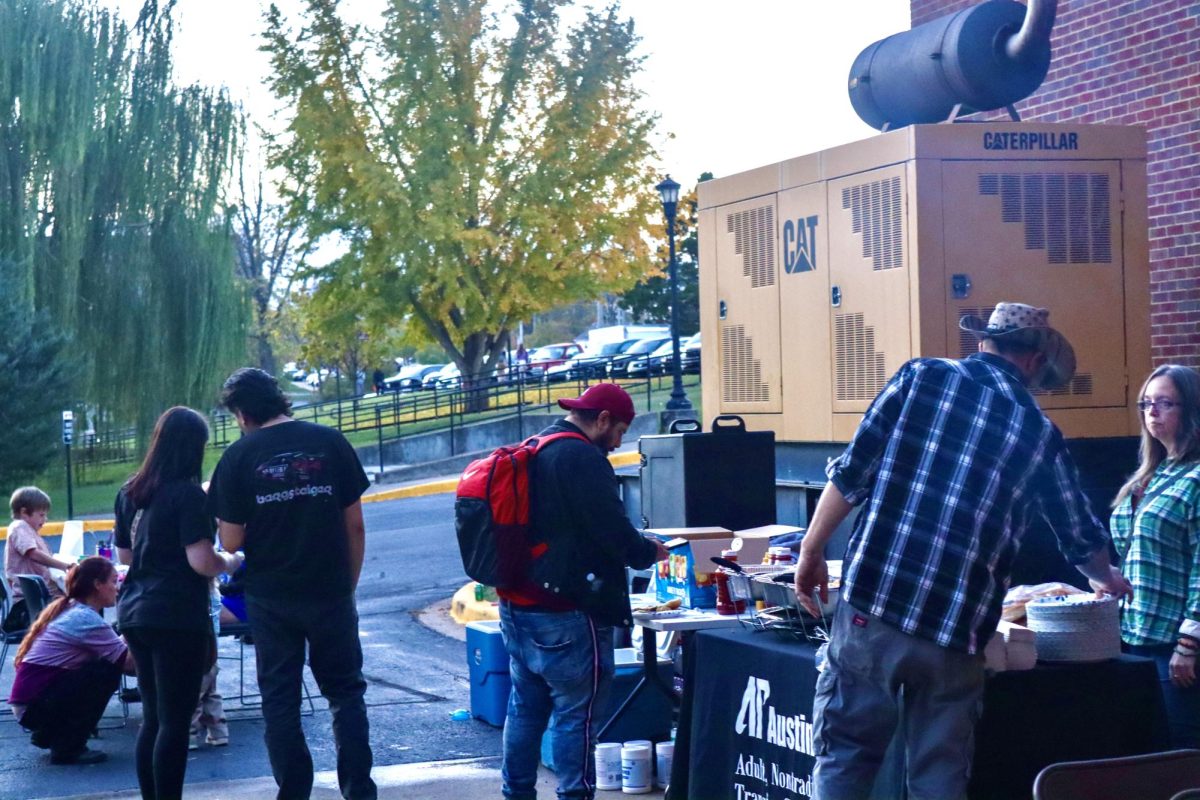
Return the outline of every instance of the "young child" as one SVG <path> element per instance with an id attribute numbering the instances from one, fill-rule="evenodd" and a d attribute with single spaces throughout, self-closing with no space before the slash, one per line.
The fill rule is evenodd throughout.
<path id="1" fill-rule="evenodd" d="M 189 750 L 196 750 L 200 747 L 201 735 L 206 732 L 205 741 L 208 745 L 216 747 L 227 746 L 229 742 L 229 730 L 223 707 L 223 698 L 218 688 L 217 681 L 219 670 L 219 660 L 215 659 L 202 681 L 198 704 L 192 715 L 189 740 Z M 219 636 L 220 622 L 227 617 L 232 621 L 236 619 L 222 604 L 222 597 L 218 588 L 218 578 L 213 578 L 210 584 L 210 618 L 212 622 L 214 637 Z"/>
<path id="2" fill-rule="evenodd" d="M 54 558 L 48 545 L 39 533 L 46 521 L 51 505 L 50 498 L 46 493 L 34 486 L 25 486 L 14 491 L 10 500 L 13 522 L 8 526 L 5 550 L 5 576 L 14 602 L 6 624 L 7 630 L 19 630 L 27 626 L 30 621 L 17 576 L 21 574 L 32 574 L 41 576 L 45 581 L 53 597 L 61 596 L 61 592 L 49 573 L 51 567 L 67 570 L 74 565 Z"/>

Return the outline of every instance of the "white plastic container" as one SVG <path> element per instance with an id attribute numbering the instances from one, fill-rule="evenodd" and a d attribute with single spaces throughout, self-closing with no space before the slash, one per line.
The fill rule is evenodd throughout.
<path id="1" fill-rule="evenodd" d="M 674 741 L 665 741 L 655 744 L 655 763 L 656 783 L 657 787 L 665 789 L 669 783 L 673 761 L 674 747 Z"/>
<path id="2" fill-rule="evenodd" d="M 596 747 L 595 755 L 596 773 L 596 788 L 603 790 L 617 790 L 622 788 L 623 779 L 622 760 L 622 743 L 598 743 Z"/>
<path id="3" fill-rule="evenodd" d="M 653 789 L 652 767 L 652 751 L 650 747 L 644 744 L 625 743 L 621 751 L 622 773 L 622 792 L 626 794 L 638 794 L 649 793 Z"/>

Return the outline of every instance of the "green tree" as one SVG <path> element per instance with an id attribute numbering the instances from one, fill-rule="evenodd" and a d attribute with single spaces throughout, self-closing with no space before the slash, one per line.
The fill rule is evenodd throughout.
<path id="1" fill-rule="evenodd" d="M 273 162 L 312 195 L 292 198 L 312 237 L 338 234 L 351 254 L 323 277 L 356 286 L 370 299 L 365 319 L 371 331 L 392 329 L 411 317 L 420 333 L 444 349 L 470 380 L 484 372 L 485 358 L 495 365 L 517 321 L 563 303 L 627 288 L 649 268 L 649 252 L 643 229 L 655 206 L 649 138 L 655 119 L 641 108 L 633 79 L 640 67 L 632 23 L 620 19 L 615 9 L 584 12 L 578 26 L 566 31 L 558 16 L 568 0 L 516 0 L 508 22 L 489 11 L 487 0 L 390 0 L 378 32 L 345 24 L 333 0 L 307 0 L 302 31 L 293 31 L 275 5 L 269 10 L 266 46 L 274 64 L 274 92 L 290 105 L 288 130 L 276 140 Z"/>
<path id="2" fill-rule="evenodd" d="M 688 335 L 699 330 L 699 307 L 698 276 L 699 268 L 698 207 L 697 193 L 695 188 L 680 197 L 675 220 L 677 275 L 680 302 L 679 323 L 681 335 Z M 669 252 L 665 223 L 655 231 L 662 238 L 658 248 L 659 270 L 623 294 L 618 303 L 640 322 L 671 322 L 671 290 L 667 267 Z M 712 179 L 712 173 L 704 172 L 698 182 Z"/>
<path id="3" fill-rule="evenodd" d="M 365 321 L 367 314 L 371 313 L 371 305 L 362 303 L 363 289 L 346 281 L 326 280 L 319 283 L 311 293 L 300 298 L 298 302 L 302 338 L 301 355 L 311 367 L 333 367 L 343 376 L 342 391 L 352 394 L 358 373 L 363 372 L 369 381 L 374 369 L 382 366 L 387 372 L 397 348 L 396 337 L 385 331 L 371 331 Z M 341 261 L 347 261 L 352 257 L 346 256 Z"/>
<path id="4" fill-rule="evenodd" d="M 251 342 L 250 355 L 260 368 L 272 374 L 277 372 L 275 342 L 282 336 L 286 336 L 286 321 L 282 316 L 303 254 L 299 249 L 302 240 L 300 223 L 288 214 L 285 205 L 271 202 L 266 198 L 262 173 L 248 187 L 243 160 L 238 167 L 238 192 L 236 205 L 233 210 L 237 273 L 249 290 L 253 313 L 253 323 L 249 333 Z"/>
<path id="5" fill-rule="evenodd" d="M 61 410 L 70 406 L 58 406 L 52 402 L 68 396 L 69 366 L 65 353 L 66 339 L 44 314 L 33 313 L 10 292 L 0 292 L 0 319 L 4 320 L 4 336 L 0 337 L 0 398 L 0 430 L 5 431 L 4 457 L 0 459 L 0 485 L 9 489 L 26 482 L 46 469 L 56 453 Z M 0 285 L 5 285 L 15 269 L 13 265 L 0 262 Z"/>
<path id="6" fill-rule="evenodd" d="M 4 287 L 21 310 L 44 313 L 50 325 L 68 337 L 81 365 L 75 389 L 78 398 L 147 432 L 158 412 L 174 403 L 210 404 L 223 373 L 243 357 L 244 295 L 234 278 L 232 230 L 219 198 L 237 147 L 234 107 L 225 94 L 196 87 L 176 88 L 171 79 L 171 4 L 147 6 L 133 30 L 116 17 L 80 0 L 0 0 L 0 198 L 0 257 L 12 264 L 12 278 Z"/>

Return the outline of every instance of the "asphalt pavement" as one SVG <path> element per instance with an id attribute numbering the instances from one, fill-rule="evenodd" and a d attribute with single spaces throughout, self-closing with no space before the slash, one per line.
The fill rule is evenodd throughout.
<path id="1" fill-rule="evenodd" d="M 454 720 L 454 711 L 469 708 L 469 675 L 462 632 L 447 616 L 451 595 L 465 583 L 453 530 L 453 494 L 441 493 L 363 504 L 369 537 L 358 599 L 376 780 L 384 797 L 500 798 L 500 730 L 476 719 Z M 0 800 L 35 798 L 137 798 L 133 751 L 141 708 L 131 703 L 127 721 L 116 702 L 110 704 L 100 737 L 92 746 L 109 754 L 107 762 L 87 767 L 50 765 L 46 754 L 28 744 L 28 738 L 7 714 L 0 717 Z M 262 739 L 263 725 L 259 712 L 229 701 L 230 745 L 219 748 L 203 747 L 189 754 L 185 798 L 274 797 L 275 789 Z M 302 720 L 318 774 L 313 798 L 338 797 L 329 711 L 308 671 L 305 680 L 313 698 L 314 712 Z M 220 686 L 227 699 L 239 693 L 239 642 L 222 637 Z M 244 681 L 248 692 L 254 691 L 253 647 L 246 647 Z M 0 678 L 0 690 L 6 698 L 12 679 L 12 648 Z M 539 794 L 553 798 L 554 777 L 543 770 Z M 618 792 L 600 792 L 599 796 L 621 796 Z"/>

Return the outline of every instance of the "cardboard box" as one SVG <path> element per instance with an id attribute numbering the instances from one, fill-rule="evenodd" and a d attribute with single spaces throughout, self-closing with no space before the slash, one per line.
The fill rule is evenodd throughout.
<path id="1" fill-rule="evenodd" d="M 686 608 L 711 608 L 716 606 L 716 588 L 713 576 L 718 567 L 711 561 L 711 556 L 720 556 L 722 551 L 732 549 L 738 551 L 738 562 L 746 564 L 759 564 L 768 550 L 770 537 L 801 530 L 793 526 L 779 525 L 768 525 L 736 532 L 719 527 L 673 528 L 649 529 L 645 531 L 661 539 L 670 552 L 669 558 L 657 564 L 655 580 L 656 599 L 661 603 L 678 597 Z"/>

